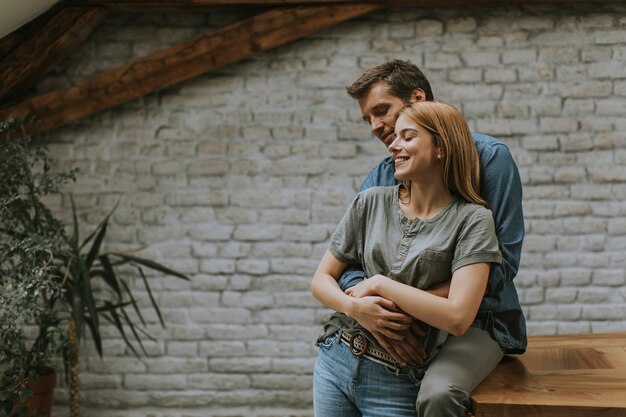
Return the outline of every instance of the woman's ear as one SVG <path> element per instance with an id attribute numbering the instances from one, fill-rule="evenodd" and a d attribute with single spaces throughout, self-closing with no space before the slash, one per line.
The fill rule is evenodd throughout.
<path id="1" fill-rule="evenodd" d="M 443 149 L 440 147 L 438 147 L 437 150 L 437 158 L 438 160 L 442 160 L 443 158 Z"/>

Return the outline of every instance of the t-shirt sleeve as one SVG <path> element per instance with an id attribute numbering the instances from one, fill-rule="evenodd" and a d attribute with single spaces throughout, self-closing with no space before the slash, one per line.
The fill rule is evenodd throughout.
<path id="1" fill-rule="evenodd" d="M 499 250 L 493 217 L 491 213 L 488 209 L 479 206 L 467 219 L 464 223 L 459 235 L 452 264 L 452 272 L 464 266 L 477 263 L 491 263 L 500 264 L 502 261 L 502 256 Z"/>
<path id="2" fill-rule="evenodd" d="M 331 238 L 328 249 L 337 259 L 348 264 L 352 264 L 361 265 L 366 220 L 364 218 L 364 196 L 360 192 L 353 201 L 344 215 Z"/>

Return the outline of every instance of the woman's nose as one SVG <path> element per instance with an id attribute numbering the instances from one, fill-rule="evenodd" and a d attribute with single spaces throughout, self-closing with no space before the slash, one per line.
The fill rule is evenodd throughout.
<path id="1" fill-rule="evenodd" d="M 398 138 L 397 134 L 389 145 L 388 148 L 389 152 L 393 153 L 398 151 L 399 149 Z"/>

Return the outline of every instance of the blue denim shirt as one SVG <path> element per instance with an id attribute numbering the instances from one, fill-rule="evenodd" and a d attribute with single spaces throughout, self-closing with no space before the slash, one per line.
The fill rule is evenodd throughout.
<path id="1" fill-rule="evenodd" d="M 502 264 L 491 266 L 488 292 L 481 303 L 476 319 L 472 325 L 487 330 L 507 354 L 520 354 L 526 350 L 527 342 L 526 325 L 513 279 L 518 271 L 524 234 L 524 221 L 522 207 L 522 188 L 518 169 L 506 145 L 494 138 L 486 135 L 473 133 L 473 137 L 477 146 L 481 169 L 481 193 L 494 217 L 499 245 L 503 258 Z M 389 186 L 399 184 L 394 177 L 394 161 L 389 155 L 373 168 L 363 182 L 359 191 L 375 186 Z M 340 288 L 345 289 L 357 283 L 365 277 L 365 273 L 357 267 L 351 266 L 345 270 L 339 281 Z"/>

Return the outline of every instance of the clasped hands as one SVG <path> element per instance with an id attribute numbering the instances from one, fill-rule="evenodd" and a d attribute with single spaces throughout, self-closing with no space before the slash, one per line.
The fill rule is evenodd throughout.
<path id="1" fill-rule="evenodd" d="M 398 308 L 395 303 L 380 296 L 377 289 L 389 278 L 382 275 L 375 275 L 343 291 L 348 295 L 356 299 L 350 315 L 374 336 L 383 348 L 399 363 L 404 366 L 409 365 L 420 365 L 426 358 L 426 353 L 417 338 L 424 336 L 424 332 L 415 319 Z"/>

